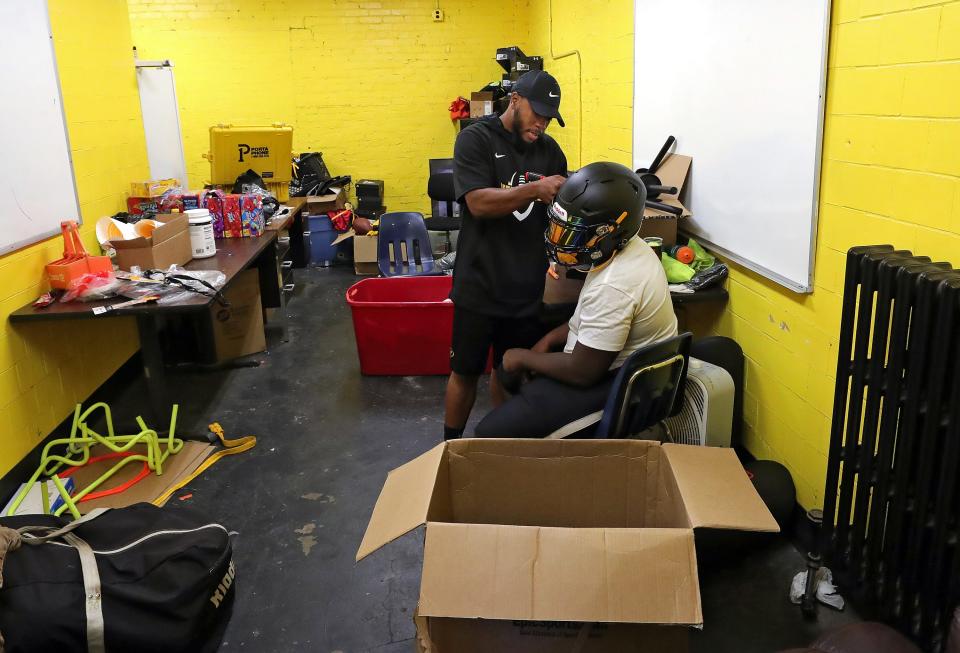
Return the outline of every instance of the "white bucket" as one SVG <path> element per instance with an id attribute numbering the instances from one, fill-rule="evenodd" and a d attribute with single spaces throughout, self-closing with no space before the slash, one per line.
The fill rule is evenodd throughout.
<path id="1" fill-rule="evenodd" d="M 207 209 L 190 209 L 184 212 L 188 219 L 192 253 L 194 259 L 207 258 L 217 254 L 211 215 Z"/>

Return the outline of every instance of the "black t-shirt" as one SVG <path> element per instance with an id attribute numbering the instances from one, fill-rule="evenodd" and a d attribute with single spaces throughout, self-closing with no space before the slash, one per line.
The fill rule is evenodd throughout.
<path id="1" fill-rule="evenodd" d="M 455 304 L 479 313 L 496 316 L 528 316 L 536 313 L 542 300 L 547 262 L 543 235 L 547 224 L 547 206 L 537 201 L 502 217 L 473 218 L 463 197 L 470 191 L 483 188 L 510 188 L 525 183 L 527 172 L 546 176 L 567 174 L 567 161 L 559 146 L 550 136 L 543 134 L 533 143 L 521 148 L 515 147 L 512 134 L 504 128 L 500 118 L 491 118 L 471 125 L 461 132 L 456 141 L 454 155 L 454 177 L 456 194 L 461 205 L 462 223 L 457 242 L 457 253 L 451 297 Z"/>

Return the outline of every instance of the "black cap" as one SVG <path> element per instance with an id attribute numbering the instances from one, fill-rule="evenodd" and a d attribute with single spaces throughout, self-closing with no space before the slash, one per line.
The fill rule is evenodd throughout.
<path id="1" fill-rule="evenodd" d="M 560 98 L 561 94 L 559 84 L 553 76 L 543 70 L 534 70 L 526 73 L 517 80 L 513 87 L 513 92 L 527 99 L 536 113 L 547 118 L 555 118 L 561 127 L 566 126 L 559 112 Z"/>

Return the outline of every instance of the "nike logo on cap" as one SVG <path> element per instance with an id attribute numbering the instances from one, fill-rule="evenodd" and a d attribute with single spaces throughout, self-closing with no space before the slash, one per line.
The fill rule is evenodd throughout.
<path id="1" fill-rule="evenodd" d="M 495 158 L 502 158 L 507 155 L 503 154 L 495 153 Z"/>
<path id="2" fill-rule="evenodd" d="M 548 92 L 548 96 L 554 98 L 558 98 L 560 97 L 559 94 L 555 94 L 551 92 Z"/>

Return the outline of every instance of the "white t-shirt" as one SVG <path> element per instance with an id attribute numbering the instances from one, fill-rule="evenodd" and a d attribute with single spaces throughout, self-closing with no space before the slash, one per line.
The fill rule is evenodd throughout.
<path id="1" fill-rule="evenodd" d="M 581 291 L 575 312 L 569 323 L 569 333 L 564 352 L 571 353 L 578 342 L 594 349 L 620 352 L 609 369 L 619 368 L 630 354 L 644 346 L 677 335 L 677 323 L 664 270 L 654 251 L 640 237 L 634 237 L 607 265 L 588 274 Z"/>

